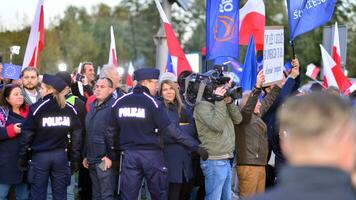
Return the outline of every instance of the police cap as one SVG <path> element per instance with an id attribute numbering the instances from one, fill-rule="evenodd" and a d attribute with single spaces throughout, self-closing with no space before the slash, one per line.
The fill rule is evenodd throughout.
<path id="1" fill-rule="evenodd" d="M 68 86 L 72 85 L 71 84 L 71 79 L 72 81 L 70 73 L 65 71 L 59 71 L 61 72 L 57 72 L 55 75 L 62 79 L 66 84 Z"/>
<path id="2" fill-rule="evenodd" d="M 42 82 L 46 84 L 51 86 L 59 92 L 60 92 L 67 86 L 65 82 L 62 79 L 55 75 L 48 74 L 44 74 L 43 77 Z"/>
<path id="3" fill-rule="evenodd" d="M 158 69 L 148 68 L 143 68 L 134 71 L 134 80 L 139 81 L 151 79 L 157 79 L 158 81 L 160 72 Z"/>

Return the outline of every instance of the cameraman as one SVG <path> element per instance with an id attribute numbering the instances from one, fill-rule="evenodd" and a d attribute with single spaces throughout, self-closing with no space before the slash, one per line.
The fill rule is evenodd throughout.
<path id="1" fill-rule="evenodd" d="M 213 92 L 214 96 L 218 98 L 208 101 L 204 98 L 196 104 L 194 111 L 194 116 L 198 133 L 199 140 L 202 142 L 201 146 L 207 150 L 209 154 L 208 160 L 204 161 L 200 161 L 202 170 L 205 177 L 206 200 L 217 200 L 222 199 L 227 200 L 231 200 L 231 168 L 230 159 L 233 158 L 233 152 L 235 148 L 235 141 L 234 124 L 239 124 L 242 120 L 242 116 L 237 106 L 233 102 L 232 97 L 224 97 L 228 88 L 232 85 L 226 84 L 216 88 Z"/>

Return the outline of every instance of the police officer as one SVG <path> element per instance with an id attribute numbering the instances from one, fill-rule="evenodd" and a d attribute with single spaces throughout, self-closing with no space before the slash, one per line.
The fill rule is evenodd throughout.
<path id="1" fill-rule="evenodd" d="M 120 195 L 122 200 L 130 200 L 137 199 L 143 176 L 146 179 L 152 199 L 167 200 L 167 168 L 165 167 L 163 154 L 159 140 L 159 134 L 167 134 L 176 141 L 199 153 L 203 159 L 207 159 L 208 155 L 205 149 L 200 148 L 197 140 L 181 131 L 176 124 L 170 122 L 164 107 L 155 99 L 151 96 L 156 95 L 159 75 L 159 70 L 145 68 L 134 71 L 134 78 L 138 81 L 138 85 L 131 92 L 116 100 L 112 107 L 112 121 L 107 131 L 107 141 L 111 149 L 114 149 L 114 142 L 120 143 L 120 148 L 123 152 L 123 159 L 122 163 Z M 109 152 L 109 159 L 112 155 Z M 116 137 L 118 141 L 113 141 Z M 115 136 L 119 133 L 119 137 Z"/>
<path id="2" fill-rule="evenodd" d="M 71 169 L 71 165 L 74 169 L 79 165 L 80 159 L 81 137 L 81 126 L 79 118 L 76 111 L 70 104 L 66 103 L 63 95 L 59 94 L 66 86 L 65 81 L 54 75 L 44 74 L 40 92 L 43 99 L 30 107 L 30 112 L 22 127 L 22 131 L 19 165 L 22 170 L 26 167 L 26 158 L 27 150 L 30 148 L 32 152 L 32 159 L 29 163 L 28 181 L 30 184 L 32 200 L 45 200 L 46 198 L 48 180 L 50 177 L 53 190 L 53 199 L 60 200 L 65 200 L 67 195 L 67 187 L 70 183 Z M 68 138 L 70 138 L 72 143 L 71 148 L 69 151 L 71 155 L 70 160 L 72 164 L 69 164 L 66 148 L 68 144 Z"/>

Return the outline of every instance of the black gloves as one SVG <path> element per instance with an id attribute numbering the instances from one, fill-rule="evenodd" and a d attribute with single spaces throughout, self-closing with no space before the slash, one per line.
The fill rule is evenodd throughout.
<path id="1" fill-rule="evenodd" d="M 71 162 L 71 173 L 73 174 L 78 171 L 80 166 L 79 162 Z"/>
<path id="2" fill-rule="evenodd" d="M 28 166 L 28 163 L 26 159 L 20 158 L 19 158 L 17 162 L 18 164 L 18 168 L 19 166 L 20 171 L 22 171 L 22 172 L 27 170 Z"/>
<path id="3" fill-rule="evenodd" d="M 208 159 L 209 155 L 206 149 L 202 148 L 203 147 L 198 147 L 197 152 L 196 150 L 197 154 L 199 154 L 202 160 L 204 161 Z"/>

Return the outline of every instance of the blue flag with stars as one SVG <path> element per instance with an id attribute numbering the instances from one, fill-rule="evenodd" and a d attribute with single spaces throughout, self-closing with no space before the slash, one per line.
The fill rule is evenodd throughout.
<path id="1" fill-rule="evenodd" d="M 2 78 L 4 78 L 16 80 L 20 78 L 21 70 L 22 70 L 22 66 L 20 66 L 12 64 L 4 63 L 6 64 L 3 64 L 2 74 Z"/>

